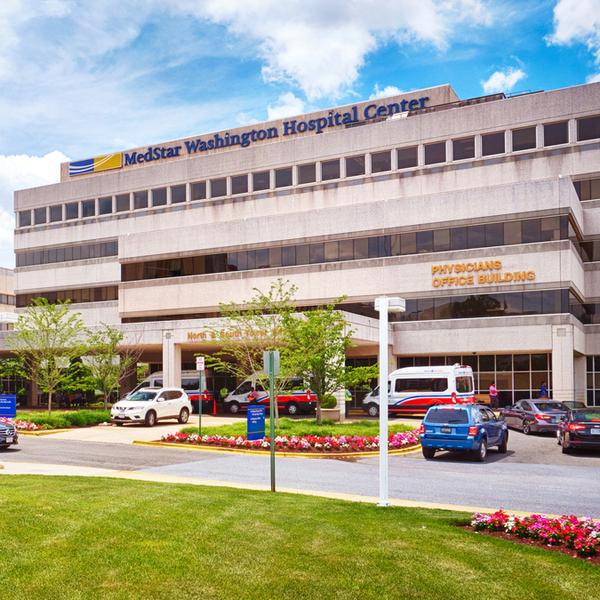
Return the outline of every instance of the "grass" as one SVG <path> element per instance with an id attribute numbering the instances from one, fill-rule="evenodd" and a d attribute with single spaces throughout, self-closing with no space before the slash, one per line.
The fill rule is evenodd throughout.
<path id="1" fill-rule="evenodd" d="M 49 429 L 56 429 L 74 427 L 92 426 L 105 422 L 110 421 L 110 411 L 98 410 L 75 410 L 71 411 L 57 410 L 50 415 L 45 411 L 41 411 L 17 412 L 17 419 L 20 420 L 33 422 L 42 427 Z"/>
<path id="2" fill-rule="evenodd" d="M 322 425 L 318 425 L 315 419 L 295 420 L 287 418 L 281 418 L 277 434 L 290 436 L 313 435 L 329 436 L 336 435 L 353 435 L 376 436 L 379 432 L 379 423 L 374 421 L 365 421 L 349 423 L 339 423 L 327 420 L 323 421 Z M 245 436 L 247 432 L 246 419 L 229 425 L 207 427 L 203 426 L 202 431 L 203 435 L 210 435 Z M 409 431 L 413 430 L 418 425 L 412 426 L 399 423 L 389 425 L 389 433 Z M 190 426 L 182 429 L 183 433 L 197 433 L 198 427 Z M 269 419 L 266 419 L 265 430 L 269 432 Z"/>
<path id="3" fill-rule="evenodd" d="M 437 510 L 390 508 L 294 495 L 94 478 L 22 476 L 0 476 L 0 533 L 4 546 L 0 568 L 4 597 L 35 599 L 185 599 L 189 598 L 262 600 L 267 599 L 442 599 L 576 599 L 596 597 L 600 584 L 600 570 L 584 561 L 550 551 L 473 533 L 454 525 L 468 515 Z"/>

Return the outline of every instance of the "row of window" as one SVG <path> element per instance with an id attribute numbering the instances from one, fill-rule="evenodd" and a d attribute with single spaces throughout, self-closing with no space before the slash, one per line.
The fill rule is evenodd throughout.
<path id="1" fill-rule="evenodd" d="M 127 264 L 122 264 L 122 281 L 129 281 L 258 269 L 394 256 L 539 242 L 566 239 L 569 234 L 568 216 L 561 216 L 479 225 L 388 235 L 284 246 L 269 248 Z"/>
<path id="2" fill-rule="evenodd" d="M 118 286 L 105 286 L 100 287 L 73 289 L 21 294 L 17 294 L 16 299 L 16 303 L 17 307 L 24 307 L 29 305 L 33 299 L 40 297 L 44 297 L 51 303 L 63 302 L 69 300 L 74 303 L 83 303 L 103 301 L 110 301 L 118 299 Z"/>
<path id="3" fill-rule="evenodd" d="M 573 302 L 572 300 L 571 307 L 571 313 L 584 324 L 600 324 L 600 303 L 587 303 Z"/>
<path id="4" fill-rule="evenodd" d="M 573 182 L 574 187 L 580 201 L 585 201 L 597 199 L 600 199 L 600 178 L 592 178 Z"/>
<path id="5" fill-rule="evenodd" d="M 20 211 L 18 215 L 18 226 L 22 227 L 98 216 L 194 201 L 306 184 L 331 181 L 344 177 L 352 177 L 443 163 L 450 161 L 473 159 L 476 155 L 476 140 L 475 135 L 451 140 L 449 145 L 444 141 L 423 144 L 423 157 L 419 158 L 419 145 L 305 164 L 212 179 L 190 183 L 189 198 L 186 184 L 140 191 Z M 481 157 L 503 154 L 508 150 L 517 151 L 537 148 L 536 126 L 530 126 L 509 131 L 510 148 L 506 147 L 507 136 L 505 131 L 481 134 Z M 543 147 L 549 147 L 569 143 L 568 120 L 543 124 Z M 600 138 L 600 115 L 577 119 L 577 142 Z"/>
<path id="6" fill-rule="evenodd" d="M 596 355 L 597 356 L 586 356 L 586 375 L 587 383 L 586 390 L 587 404 L 590 405 L 600 406 L 600 356 Z"/>
<path id="7" fill-rule="evenodd" d="M 9 305 L 15 305 L 15 296 L 13 295 L 6 294 L 0 293 L 0 304 Z"/>
<path id="8" fill-rule="evenodd" d="M 21 252 L 16 252 L 16 267 L 88 259 L 118 255 L 118 240 L 111 241 L 98 243 L 91 243 L 69 246 L 51 247 L 38 250 Z"/>

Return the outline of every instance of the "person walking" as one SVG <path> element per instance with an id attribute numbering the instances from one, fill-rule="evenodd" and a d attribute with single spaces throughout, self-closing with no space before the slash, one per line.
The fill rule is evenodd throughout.
<path id="1" fill-rule="evenodd" d="M 492 409 L 497 409 L 498 407 L 498 391 L 495 385 L 495 382 L 491 382 L 493 383 L 489 386 L 489 391 L 490 405 Z"/>
<path id="2" fill-rule="evenodd" d="M 548 389 L 546 382 L 543 382 L 541 386 L 540 387 L 539 394 L 539 398 L 549 398 Z"/>

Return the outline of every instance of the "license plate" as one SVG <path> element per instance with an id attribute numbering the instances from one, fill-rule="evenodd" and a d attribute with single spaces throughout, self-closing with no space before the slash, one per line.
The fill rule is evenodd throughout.
<path id="1" fill-rule="evenodd" d="M 10 444 L 13 443 L 13 437 L 11 436 L 6 438 L 6 443 Z M 599 432 L 600 434 L 600 431 Z"/>
<path id="2" fill-rule="evenodd" d="M 440 430 L 443 433 L 452 433 L 452 428 L 450 427 L 441 427 Z"/>
<path id="3" fill-rule="evenodd" d="M 600 435 L 600 429 L 591 429 L 590 432 L 593 435 Z"/>

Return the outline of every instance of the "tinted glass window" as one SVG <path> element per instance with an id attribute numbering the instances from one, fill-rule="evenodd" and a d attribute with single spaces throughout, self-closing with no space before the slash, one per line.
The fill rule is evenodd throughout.
<path id="1" fill-rule="evenodd" d="M 541 237 L 541 223 L 539 219 L 532 219 L 534 220 L 522 221 L 521 225 L 522 233 L 522 243 L 531 243 L 540 241 Z"/>
<path id="2" fill-rule="evenodd" d="M 88 217 L 95 216 L 95 201 L 93 200 L 86 200 L 81 203 L 82 207 L 82 217 Z"/>
<path id="3" fill-rule="evenodd" d="M 467 240 L 468 248 L 479 248 L 485 246 L 485 229 L 483 225 L 477 226 L 471 226 L 467 228 Z"/>
<path id="4" fill-rule="evenodd" d="M 104 197 L 99 199 L 98 204 L 99 213 L 100 215 L 112 213 L 112 197 Z"/>
<path id="5" fill-rule="evenodd" d="M 46 215 L 46 207 L 41 207 L 43 208 L 38 208 L 34 209 L 34 224 L 36 225 L 46 223 L 47 218 Z"/>
<path id="6" fill-rule="evenodd" d="M 321 166 L 322 170 L 322 181 L 328 180 L 335 179 L 339 178 L 340 174 L 340 169 L 339 158 L 334 160 L 326 161 L 322 162 Z"/>
<path id="7" fill-rule="evenodd" d="M 544 146 L 552 146 L 567 143 L 568 141 L 568 123 L 566 121 L 558 123 L 544 124 Z"/>
<path id="8" fill-rule="evenodd" d="M 433 232 L 434 242 L 434 251 L 438 252 L 450 250 L 450 229 L 443 229 L 441 230 L 436 230 Z"/>
<path id="9" fill-rule="evenodd" d="M 152 190 L 152 207 L 166 205 L 167 201 L 167 192 L 166 188 L 158 188 Z"/>
<path id="10" fill-rule="evenodd" d="M 513 151 L 517 151 L 522 150 L 535 148 L 536 144 L 536 127 L 529 127 L 527 128 L 518 129 L 512 131 L 512 141 Z"/>
<path id="11" fill-rule="evenodd" d="M 126 211 L 130 210 L 130 199 L 129 194 L 122 194 L 116 196 L 116 211 L 119 212 Z"/>
<path id="12" fill-rule="evenodd" d="M 310 163 L 312 164 L 307 164 L 298 166 L 298 183 L 302 184 L 314 182 L 316 181 L 316 167 L 315 163 Z"/>
<path id="13" fill-rule="evenodd" d="M 148 194 L 147 190 L 140 191 L 134 192 L 134 209 L 142 209 L 148 207 Z"/>
<path id="14" fill-rule="evenodd" d="M 55 206 L 50 206 L 49 213 L 50 211 L 50 222 L 54 222 L 61 221 L 62 219 L 62 205 L 53 205 Z"/>
<path id="15" fill-rule="evenodd" d="M 445 408 L 437 408 L 429 411 L 426 418 L 426 423 L 440 423 L 465 424 L 469 423 L 469 416 L 467 411 L 463 409 Z"/>
<path id="16" fill-rule="evenodd" d="M 206 198 L 206 182 L 202 181 L 203 182 L 196 182 L 191 184 L 191 201 L 197 200 L 204 199 Z"/>
<path id="17" fill-rule="evenodd" d="M 433 251 L 433 231 L 426 231 L 424 232 L 416 232 L 416 252 L 419 253 L 429 252 Z"/>
<path id="18" fill-rule="evenodd" d="M 471 377 L 456 377 L 456 391 L 459 393 L 469 393 L 473 392 L 473 381 Z"/>
<path id="19" fill-rule="evenodd" d="M 485 225 L 485 246 L 495 246 L 504 245 L 504 227 L 502 223 L 498 223 L 496 224 L 491 224 Z"/>
<path id="20" fill-rule="evenodd" d="M 181 203 L 186 201 L 186 185 L 179 185 L 171 187 L 171 200 L 172 204 Z"/>
<path id="21" fill-rule="evenodd" d="M 214 179 L 210 180 L 211 188 L 211 197 L 218 197 L 225 196 L 227 192 L 226 178 L 220 178 L 218 179 Z"/>
<path id="22" fill-rule="evenodd" d="M 592 117 L 583 118 L 577 120 L 577 136 L 578 141 L 600 138 L 600 116 L 594 116 Z"/>
<path id="23" fill-rule="evenodd" d="M 445 162 L 446 158 L 445 147 L 445 142 L 437 142 L 439 143 L 427 144 L 425 146 L 425 164 L 433 164 L 438 163 Z"/>
<path id="24" fill-rule="evenodd" d="M 345 159 L 346 171 L 346 176 L 348 177 L 361 175 L 365 174 L 365 156 L 356 156 L 354 157 L 348 157 Z"/>
<path id="25" fill-rule="evenodd" d="M 418 163 L 418 149 L 415 145 L 414 147 L 402 148 L 397 150 L 398 165 L 398 169 L 402 169 L 407 168 L 416 167 Z"/>
<path id="26" fill-rule="evenodd" d="M 19 226 L 23 227 L 26 226 L 30 226 L 31 224 L 31 212 L 32 211 L 29 210 L 25 211 L 20 211 L 19 214 Z"/>
<path id="27" fill-rule="evenodd" d="M 600 409 L 595 409 L 591 409 L 581 410 L 574 411 L 572 421 L 592 422 L 600 422 Z"/>
<path id="28" fill-rule="evenodd" d="M 275 172 L 275 188 L 283 187 L 292 186 L 292 169 L 290 166 L 289 168 L 277 169 Z"/>
<path id="29" fill-rule="evenodd" d="M 248 175 L 238 175 L 240 176 L 235 176 L 231 178 L 232 194 L 240 194 L 248 192 Z"/>
<path id="30" fill-rule="evenodd" d="M 456 140 L 453 140 L 453 159 L 458 160 L 471 158 L 475 157 L 474 137 L 465 138 Z"/>
<path id="31" fill-rule="evenodd" d="M 418 378 L 396 379 L 394 388 L 395 392 L 429 391 L 432 392 L 442 392 L 448 390 L 448 378 Z"/>
<path id="32" fill-rule="evenodd" d="M 391 169 L 391 153 L 389 150 L 384 152 L 374 153 L 371 155 L 372 169 L 372 173 L 388 171 Z"/>
<path id="33" fill-rule="evenodd" d="M 505 244 L 509 245 L 514 244 L 518 244 L 522 243 L 522 233 L 521 222 L 517 221 L 512 221 L 504 224 L 504 236 Z"/>
<path id="34" fill-rule="evenodd" d="M 505 152 L 505 143 L 504 132 L 495 133 L 482 135 L 482 155 L 484 156 L 498 154 Z"/>
<path id="35" fill-rule="evenodd" d="M 270 175 L 269 171 L 265 171 L 261 172 L 253 173 L 252 178 L 253 176 L 253 190 L 256 191 L 267 190 L 270 186 Z"/>

